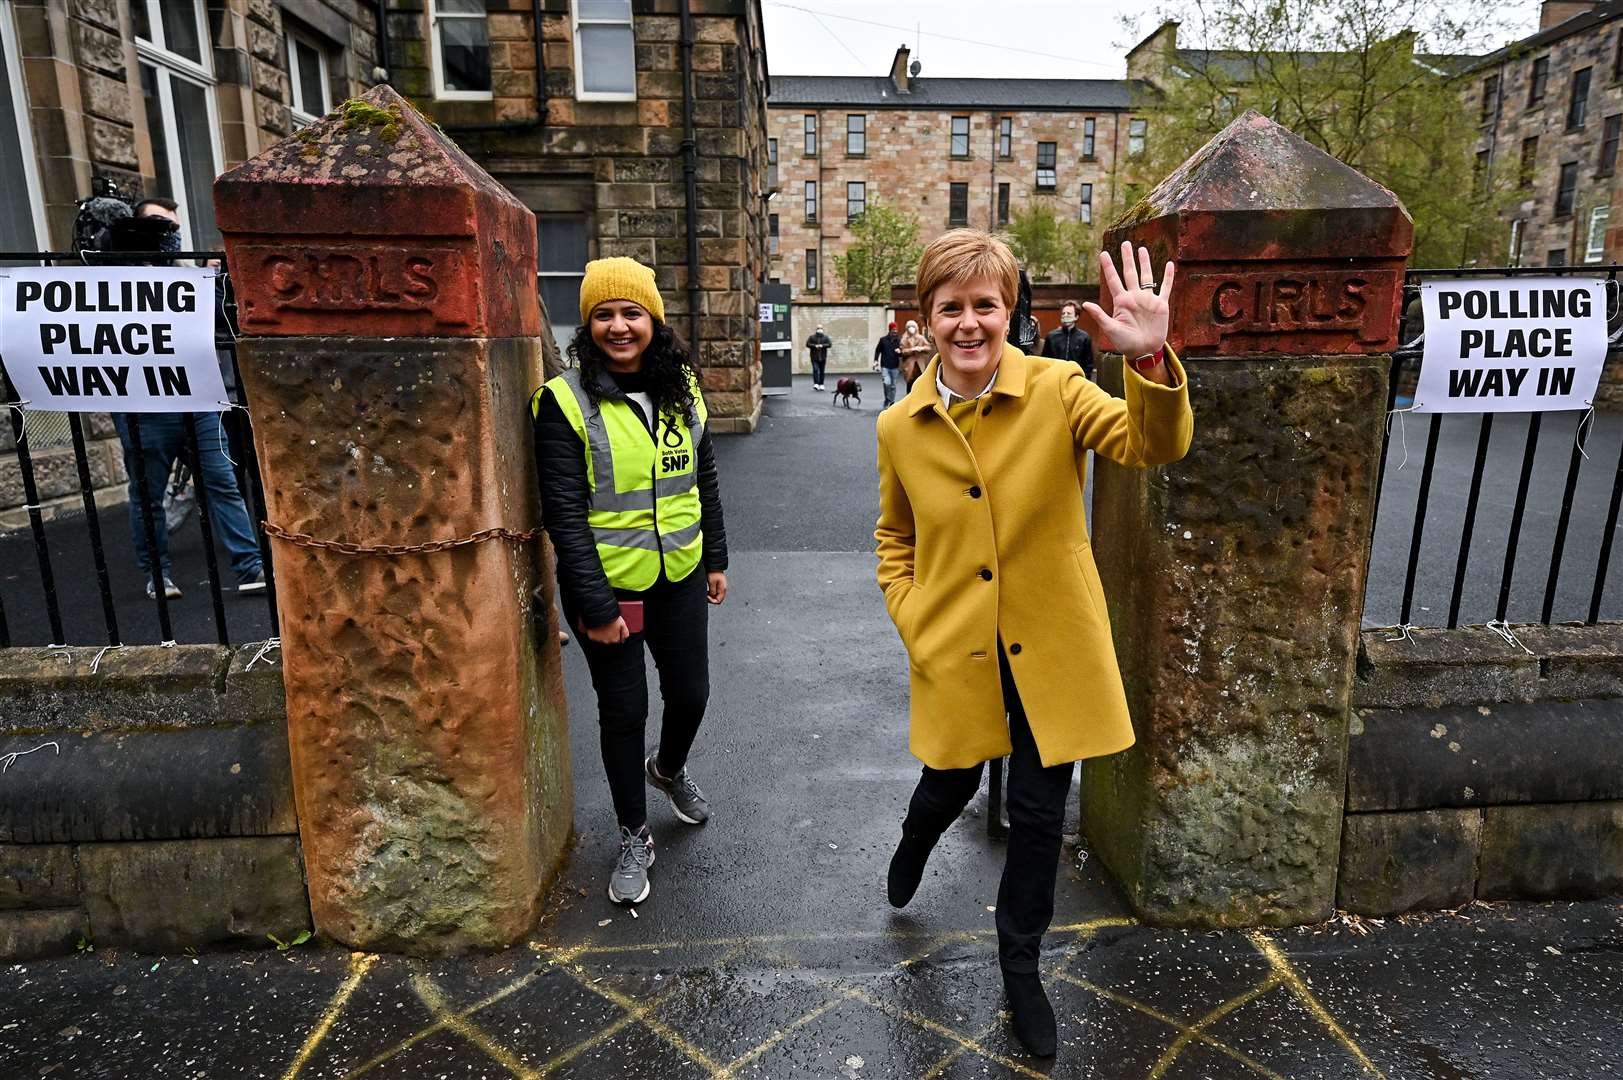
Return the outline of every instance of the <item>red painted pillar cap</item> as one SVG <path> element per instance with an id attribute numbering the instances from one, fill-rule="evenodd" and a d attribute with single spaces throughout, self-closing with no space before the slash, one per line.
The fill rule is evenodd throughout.
<path id="1" fill-rule="evenodd" d="M 247 335 L 520 337 L 540 334 L 536 281 L 537 235 L 533 214 L 395 90 L 380 85 L 215 179 L 215 210 L 238 300 L 241 331 Z"/>
<path id="2" fill-rule="evenodd" d="M 1172 313 L 1172 343 L 1187 355 L 1380 353 L 1395 349 L 1405 267 L 1413 242 L 1413 223 L 1399 199 L 1389 190 L 1255 111 L 1246 111 L 1180 166 L 1106 233 L 1106 248 L 1116 255 L 1123 239 L 1149 247 L 1157 274 L 1168 259 L 1178 263 Z"/>

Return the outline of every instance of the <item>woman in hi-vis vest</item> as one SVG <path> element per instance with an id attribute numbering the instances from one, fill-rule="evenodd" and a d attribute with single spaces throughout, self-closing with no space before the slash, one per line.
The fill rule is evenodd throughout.
<path id="1" fill-rule="evenodd" d="M 531 401 L 544 524 L 555 548 L 564 616 L 578 634 L 598 698 L 601 750 L 620 830 L 620 853 L 607 888 L 612 902 L 635 904 L 648 898 L 655 847 L 647 820 L 645 781 L 665 794 L 680 822 L 700 826 L 710 816 L 707 801 L 686 766 L 708 699 L 707 605 L 722 603 L 727 594 L 725 529 L 705 404 L 687 347 L 667 324 L 652 270 L 623 256 L 589 262 L 581 288 L 581 324 L 567 350 L 575 365 L 537 390 Z M 645 728 L 649 705 L 643 655 L 644 643 L 655 660 L 664 707 L 657 753 L 645 756 Z"/>

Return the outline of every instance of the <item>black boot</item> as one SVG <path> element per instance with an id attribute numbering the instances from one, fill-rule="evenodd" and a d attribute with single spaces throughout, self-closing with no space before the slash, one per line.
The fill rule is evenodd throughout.
<path id="1" fill-rule="evenodd" d="M 1055 1016 L 1037 973 L 1017 973 L 1006 970 L 1002 972 L 1006 994 L 1010 1005 L 1014 1029 L 1020 1041 L 1030 1053 L 1037 1057 L 1051 1057 L 1055 1054 L 1057 1037 Z"/>
<path id="2" fill-rule="evenodd" d="M 890 863 L 887 882 L 889 903 L 896 908 L 903 908 L 911 901 L 921 881 L 924 869 L 935 842 L 925 839 L 910 831 L 904 822 L 902 838 Z"/>

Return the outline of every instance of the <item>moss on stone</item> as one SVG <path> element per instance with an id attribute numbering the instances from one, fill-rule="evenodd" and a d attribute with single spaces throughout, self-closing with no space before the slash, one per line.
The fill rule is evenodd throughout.
<path id="1" fill-rule="evenodd" d="M 342 125 L 345 130 L 353 130 L 358 128 L 377 129 L 381 141 L 392 144 L 399 138 L 401 132 L 402 112 L 398 102 L 384 109 L 360 99 L 349 99 L 340 105 L 337 111 L 343 118 Z"/>

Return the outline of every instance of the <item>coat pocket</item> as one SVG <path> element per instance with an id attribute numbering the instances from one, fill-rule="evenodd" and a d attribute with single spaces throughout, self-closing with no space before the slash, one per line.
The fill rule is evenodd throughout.
<path id="1" fill-rule="evenodd" d="M 1084 590 L 1097 618 L 1108 625 L 1109 617 L 1103 589 L 1088 544 L 1072 545 L 1073 558 L 1081 577 Z"/>
<path id="2" fill-rule="evenodd" d="M 911 646 L 914 617 L 920 597 L 921 587 L 915 580 L 902 600 L 897 610 L 896 623 L 898 631 L 905 645 Z"/>

